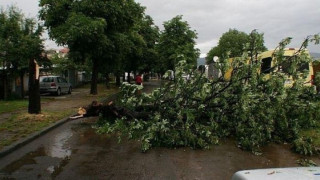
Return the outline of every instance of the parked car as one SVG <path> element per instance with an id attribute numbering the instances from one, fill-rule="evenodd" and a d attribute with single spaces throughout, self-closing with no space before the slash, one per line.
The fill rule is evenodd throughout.
<path id="1" fill-rule="evenodd" d="M 60 93 L 66 93 L 71 94 L 72 90 L 72 86 L 71 84 L 67 82 L 67 80 L 59 76 L 42 76 L 44 77 L 40 77 L 40 92 L 43 93 L 49 93 L 58 95 L 58 96 L 62 94 Z"/>
<path id="2" fill-rule="evenodd" d="M 278 71 L 276 72 L 288 73 L 289 67 L 289 63 L 288 61 L 284 61 L 282 64 L 277 66 L 277 68 L 270 68 L 277 65 L 277 58 L 274 54 L 275 50 L 270 50 L 259 54 L 258 56 L 258 60 L 262 61 L 261 68 L 256 70 L 260 73 L 263 73 L 265 79 L 269 79 L 270 78 L 272 73 Z M 315 87 L 314 84 L 314 79 L 315 79 L 313 67 L 311 62 L 307 63 L 304 63 L 298 64 L 298 69 L 300 72 L 307 71 L 308 75 L 304 79 L 304 86 L 308 86 Z M 297 48 L 288 48 L 284 49 L 284 56 L 285 60 L 290 58 L 290 57 L 294 56 L 298 53 L 299 49 Z M 292 87 L 294 83 L 292 76 L 286 76 L 285 79 L 284 86 L 287 87 Z M 225 80 L 226 80 L 230 81 L 233 69 L 232 67 L 228 69 L 224 75 Z M 228 60 L 230 64 L 231 63 L 235 60 L 237 60 L 237 58 L 229 58 Z M 310 57 L 309 51 L 305 51 L 306 56 Z M 247 63 L 250 63 L 250 60 L 247 60 Z"/>
<path id="3" fill-rule="evenodd" d="M 320 167 L 290 167 L 288 168 L 280 168 L 260 169 L 244 170 L 236 172 L 232 177 L 232 180 L 289 180 L 293 179 L 304 180 L 319 180 L 320 178 Z"/>
<path id="4" fill-rule="evenodd" d="M 262 61 L 260 72 L 265 74 L 266 79 L 270 78 L 270 77 L 272 73 L 270 69 L 272 67 L 277 63 L 277 59 L 274 55 L 275 50 L 272 50 L 261 53 L 258 58 Z M 315 88 L 314 79 L 315 79 L 314 70 L 311 62 L 308 63 L 302 63 L 298 64 L 298 71 L 303 72 L 303 71 L 307 71 L 307 75 L 304 79 L 304 86 L 311 86 Z M 284 50 L 284 56 L 285 60 L 279 67 L 274 69 L 273 71 L 283 72 L 284 73 L 288 73 L 290 65 L 288 61 L 285 61 L 288 59 L 293 56 L 294 56 L 298 53 L 299 49 L 300 48 L 287 48 L 285 49 Z M 286 76 L 285 83 L 285 87 L 292 87 L 294 83 L 294 79 L 290 76 Z M 309 50 L 308 52 L 307 49 L 304 53 L 310 58 Z"/>

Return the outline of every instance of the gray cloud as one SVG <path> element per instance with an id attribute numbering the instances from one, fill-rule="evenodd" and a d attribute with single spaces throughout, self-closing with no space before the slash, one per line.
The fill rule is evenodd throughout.
<path id="1" fill-rule="evenodd" d="M 4 0 L 0 1 L 0 6 L 5 9 L 9 6 L 12 5 L 18 6 L 19 10 L 20 8 L 25 15 L 25 16 L 30 17 L 37 17 L 38 12 L 39 8 L 38 6 L 39 2 L 39 0 Z"/>
<path id="2" fill-rule="evenodd" d="M 211 47 L 216 46 L 218 41 L 222 34 L 231 28 L 235 28 L 241 31 L 248 33 L 254 29 L 258 29 L 258 31 L 264 33 L 265 41 L 266 46 L 271 49 L 276 47 L 279 41 L 286 37 L 294 37 L 291 47 L 296 47 L 309 35 L 320 33 L 320 0 L 256 0 L 200 0 L 202 1 L 190 0 L 186 1 L 180 0 L 136 0 L 142 5 L 147 7 L 146 13 L 152 16 L 158 26 L 162 26 L 163 22 L 168 20 L 177 15 L 183 15 L 183 19 L 189 22 L 190 26 L 198 32 L 197 47 L 201 49 L 201 53 L 205 54 L 209 51 Z M 310 51 L 320 52 L 319 46 L 310 46 Z"/>
<path id="3" fill-rule="evenodd" d="M 280 40 L 286 37 L 294 37 L 291 47 L 296 47 L 309 35 L 320 33 L 320 0 L 228 0 L 160 0 L 135 0 L 146 7 L 146 14 L 151 15 L 157 25 L 162 29 L 162 24 L 177 15 L 183 15 L 183 19 L 187 21 L 193 30 L 196 30 L 198 34 L 197 45 L 202 54 L 206 54 L 213 46 L 216 46 L 219 39 L 223 33 L 228 31 L 231 27 L 247 33 L 254 29 L 265 34 L 265 43 L 268 48 L 275 48 Z M 38 0 L 4 0 L 0 2 L 1 8 L 11 4 L 15 4 L 28 16 L 36 17 L 38 9 Z M 314 52 L 320 52 L 319 46 L 312 46 L 308 48 Z M 53 42 L 47 42 L 48 46 L 53 46 Z"/>
<path id="4" fill-rule="evenodd" d="M 18 7 L 23 12 L 26 17 L 31 18 L 37 18 L 39 9 L 40 9 L 38 5 L 39 4 L 39 0 L 2 0 L 4 1 L 0 1 L 0 7 L 3 9 L 7 9 L 8 6 L 14 5 Z M 45 46 L 47 49 L 54 48 L 58 48 L 54 41 L 50 40 L 47 33 L 45 33 L 47 32 L 43 33 L 43 39 L 45 39 Z"/>

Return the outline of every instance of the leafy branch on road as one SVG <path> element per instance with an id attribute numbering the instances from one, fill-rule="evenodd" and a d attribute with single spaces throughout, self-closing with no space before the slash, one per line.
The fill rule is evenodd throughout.
<path id="1" fill-rule="evenodd" d="M 146 151 L 152 147 L 163 146 L 172 148 L 176 147 L 187 146 L 194 148 L 208 148 L 214 144 L 218 144 L 220 138 L 233 137 L 237 140 L 239 148 L 252 151 L 259 151 L 260 147 L 270 142 L 286 142 L 293 143 L 295 150 L 303 154 L 313 154 L 315 149 L 305 138 L 301 137 L 301 130 L 314 127 L 320 118 L 317 112 L 320 106 L 313 87 L 304 87 L 304 72 L 299 70 L 298 64 L 305 62 L 309 63 L 311 59 L 304 54 L 308 43 L 303 43 L 302 47 L 291 61 L 289 74 L 282 72 L 275 71 L 270 78 L 266 79 L 264 74 L 257 71 L 261 67 L 261 62 L 256 60 L 252 63 L 248 63 L 250 53 L 244 52 L 242 57 L 237 58 L 232 61 L 225 59 L 220 60 L 219 70 L 224 74 L 233 69 L 229 80 L 223 77 L 213 80 L 204 77 L 202 73 L 192 69 L 184 61 L 180 62 L 176 68 L 175 79 L 149 94 L 139 93 L 139 86 L 124 84 L 121 89 L 122 95 L 120 106 L 136 112 L 145 112 L 149 114 L 144 118 L 137 118 L 125 116 L 114 121 L 101 118 L 99 132 L 104 133 L 116 132 L 121 137 L 127 137 L 131 139 L 137 139 L 141 141 L 142 151 Z M 279 64 L 285 60 L 284 49 L 291 39 L 284 39 L 275 54 Z M 295 82 L 292 87 L 285 87 L 284 82 L 288 76 L 294 77 Z M 317 41 L 319 37 L 314 35 L 314 39 L 308 37 L 307 41 Z M 188 73 L 191 77 L 187 80 L 181 76 Z M 310 146 L 306 151 L 302 146 Z M 276 63 L 275 67 L 281 65 Z"/>

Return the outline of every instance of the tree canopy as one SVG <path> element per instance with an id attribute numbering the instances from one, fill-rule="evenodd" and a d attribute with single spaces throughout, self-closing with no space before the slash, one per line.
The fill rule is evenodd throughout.
<path id="1" fill-rule="evenodd" d="M 34 19 L 30 18 L 25 18 L 23 14 L 16 7 L 12 6 L 6 11 L 1 10 L 0 15 L 0 59 L 2 67 L 2 75 L 4 98 L 8 97 L 8 82 L 17 76 L 17 73 L 21 77 L 20 84 L 23 97 L 23 77 L 27 70 L 29 64 L 29 105 L 28 109 L 29 113 L 40 113 L 41 111 L 39 88 L 39 81 L 39 77 L 36 77 L 35 69 L 35 62 L 40 65 L 45 56 L 42 54 L 44 50 L 43 43 L 43 39 L 41 39 L 42 30 L 42 26 L 37 23 Z"/>
<path id="2" fill-rule="evenodd" d="M 159 53 L 161 66 L 163 72 L 167 70 L 174 70 L 179 61 L 184 60 L 189 64 L 196 65 L 196 61 L 199 55 L 199 49 L 194 48 L 196 43 L 195 40 L 197 38 L 197 34 L 193 29 L 192 31 L 187 21 L 182 21 L 182 15 L 175 17 L 168 21 L 164 22 L 164 29 L 161 33 L 159 43 L 157 48 Z"/>
<path id="3" fill-rule="evenodd" d="M 158 52 L 156 50 L 156 44 L 158 43 L 159 39 L 159 28 L 154 24 L 153 20 L 150 16 L 146 15 L 145 15 L 140 23 L 139 31 L 138 32 L 143 38 L 145 42 L 145 45 L 142 51 L 141 59 L 140 64 L 139 70 L 145 72 L 151 71 L 152 70 L 156 70 L 157 63 L 159 58 L 158 56 Z"/>
<path id="4" fill-rule="evenodd" d="M 2 77 L 4 87 L 4 99 L 8 96 L 7 84 L 9 80 L 9 75 L 12 78 L 18 75 L 21 77 L 27 72 L 29 60 L 37 60 L 39 64 L 43 58 L 42 54 L 43 50 L 43 40 L 41 39 L 42 27 L 37 23 L 35 19 L 29 18 L 25 18 L 19 9 L 14 6 L 10 6 L 7 10 L 1 10 L 0 15 L 0 61 L 3 68 Z M 23 97 L 23 88 L 21 88 L 22 94 Z M 21 84 L 23 81 L 21 79 Z"/>
<path id="5" fill-rule="evenodd" d="M 21 56 L 24 51 L 20 51 L 20 46 L 23 41 L 23 34 L 22 29 L 24 21 L 22 14 L 16 7 L 12 6 L 5 10 L 1 10 L 0 15 L 0 63 L 2 67 L 2 82 L 3 88 L 2 86 L 3 98 L 6 99 L 9 95 L 9 85 L 8 87 L 9 76 L 14 76 L 13 68 L 16 69 L 27 66 L 28 62 Z"/>
<path id="6" fill-rule="evenodd" d="M 264 42 L 263 33 L 259 33 L 255 30 L 254 30 L 249 34 L 245 34 L 247 33 L 239 31 L 236 29 L 229 29 L 229 31 L 224 33 L 220 38 L 217 46 L 214 47 L 208 52 L 207 57 L 207 62 L 211 62 L 214 56 L 218 56 L 219 58 L 232 57 L 238 57 L 242 55 L 243 51 L 253 52 L 253 46 L 255 51 L 260 51 L 258 52 L 264 51 L 267 49 L 264 45 Z"/>
<path id="7" fill-rule="evenodd" d="M 60 45 L 67 45 L 70 49 L 70 53 L 73 54 L 73 59 L 78 59 L 82 61 L 87 58 L 92 61 L 92 71 L 91 94 L 97 94 L 97 79 L 99 68 L 101 65 L 110 63 L 110 59 L 117 55 L 116 43 L 124 40 L 135 24 L 137 20 L 141 18 L 144 10 L 145 9 L 133 0 L 120 1 L 116 0 L 107 1 L 99 0 L 69 1 L 71 0 L 41 0 L 40 5 L 42 8 L 40 12 L 40 18 L 45 21 L 44 25 L 48 28 L 49 35 L 53 39 Z"/>

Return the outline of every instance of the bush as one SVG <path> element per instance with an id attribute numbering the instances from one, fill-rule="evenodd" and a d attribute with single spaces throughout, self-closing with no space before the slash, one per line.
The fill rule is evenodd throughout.
<path id="1" fill-rule="evenodd" d="M 313 145 L 312 143 L 312 139 L 310 138 L 305 138 L 301 137 L 303 138 L 298 138 L 293 141 L 293 147 L 292 149 L 296 152 L 303 155 L 312 155 L 316 153 L 317 153 L 316 149 Z"/>

